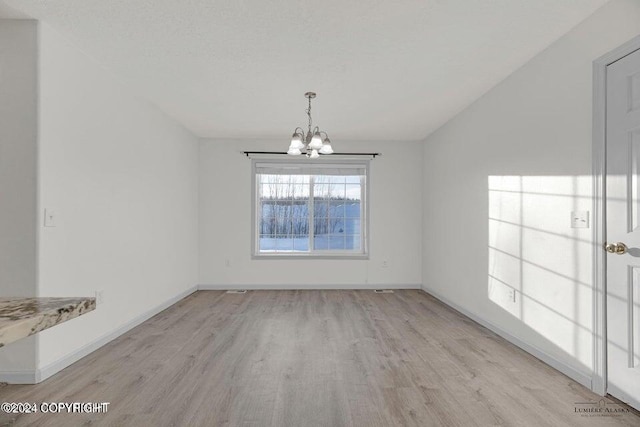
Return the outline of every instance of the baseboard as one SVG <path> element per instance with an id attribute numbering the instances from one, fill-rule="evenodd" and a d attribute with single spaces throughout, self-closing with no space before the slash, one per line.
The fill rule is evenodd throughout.
<path id="1" fill-rule="evenodd" d="M 257 290 L 363 290 L 386 289 L 421 289 L 421 284 L 344 284 L 304 285 L 296 284 L 284 285 L 246 284 L 240 285 L 218 284 L 199 284 L 197 290 L 232 290 L 236 289 Z"/>
<path id="2" fill-rule="evenodd" d="M 17 384 L 34 384 L 38 382 L 37 371 L 0 371 L 0 383 Z"/>
<path id="3" fill-rule="evenodd" d="M 137 316 L 133 319 L 109 333 L 102 336 L 86 345 L 56 361 L 45 366 L 32 373 L 33 382 L 27 382 L 31 384 L 43 381 L 91 353 L 130 330 L 191 294 L 197 291 L 198 286 L 193 286 L 153 308 Z M 15 383 L 12 381 L 4 381 L 10 383 Z"/>
<path id="4" fill-rule="evenodd" d="M 422 290 L 445 304 L 500 336 L 506 340 L 542 361 L 560 372 L 591 390 L 592 384 L 592 377 L 557 359 L 540 349 L 523 341 L 500 328 L 463 308 L 444 297 L 429 289 L 423 287 Z"/>
<path id="5" fill-rule="evenodd" d="M 624 392 L 612 384 L 607 384 L 607 393 L 622 401 L 635 409 L 640 411 L 640 401 Z"/>

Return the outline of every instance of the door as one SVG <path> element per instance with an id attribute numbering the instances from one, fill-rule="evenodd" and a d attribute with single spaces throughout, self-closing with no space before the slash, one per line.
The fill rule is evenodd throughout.
<path id="1" fill-rule="evenodd" d="M 607 392 L 640 410 L 640 49 L 607 67 L 607 90 L 606 149 L 607 165 L 606 192 L 607 277 L 606 289 L 607 317 Z"/>

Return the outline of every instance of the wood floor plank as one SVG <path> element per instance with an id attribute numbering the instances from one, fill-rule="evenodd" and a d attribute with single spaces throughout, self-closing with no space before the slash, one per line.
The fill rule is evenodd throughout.
<path id="1" fill-rule="evenodd" d="M 390 294 L 377 294 L 371 291 L 251 291 L 244 294 L 227 294 L 221 291 L 202 291 L 191 295 L 39 385 L 0 385 L 0 401 L 21 402 L 111 402 L 107 414 L 0 414 L 0 426 L 279 426 L 385 426 L 639 426 L 640 417 L 631 411 L 616 417 L 584 417 L 574 411 L 576 402 L 599 401 L 599 396 L 425 293 L 417 290 L 403 290 Z"/>

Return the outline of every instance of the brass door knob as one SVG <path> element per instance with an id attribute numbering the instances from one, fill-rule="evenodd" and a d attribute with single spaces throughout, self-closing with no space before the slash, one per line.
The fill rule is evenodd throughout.
<path id="1" fill-rule="evenodd" d="M 609 243 L 605 245 L 605 249 L 608 253 L 621 255 L 627 253 L 628 249 L 628 248 L 624 243 L 620 242 L 616 243 Z"/>

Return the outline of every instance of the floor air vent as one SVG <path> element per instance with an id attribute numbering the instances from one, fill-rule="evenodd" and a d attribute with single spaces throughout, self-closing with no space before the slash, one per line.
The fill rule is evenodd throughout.
<path id="1" fill-rule="evenodd" d="M 394 291 L 390 289 L 377 289 L 373 291 L 376 293 L 394 293 Z"/>
<path id="2" fill-rule="evenodd" d="M 232 294 L 244 294 L 248 291 L 244 290 L 227 290 L 226 294 L 227 293 Z"/>

